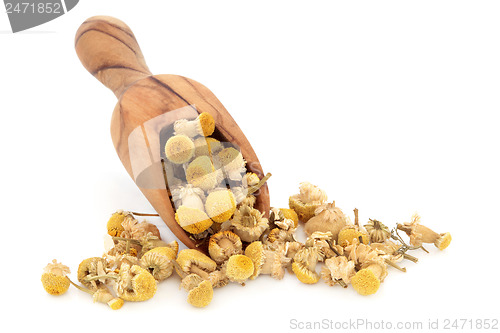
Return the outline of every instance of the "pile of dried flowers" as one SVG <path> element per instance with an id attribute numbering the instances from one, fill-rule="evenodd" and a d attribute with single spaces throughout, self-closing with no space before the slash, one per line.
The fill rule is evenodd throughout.
<path id="1" fill-rule="evenodd" d="M 388 273 L 388 266 L 406 272 L 398 263 L 405 259 L 417 262 L 418 258 L 406 253 L 410 250 L 422 249 L 427 252 L 423 245 L 430 242 L 442 251 L 451 243 L 451 235 L 447 233 L 437 233 L 420 223 L 420 216 L 414 214 L 409 222 L 398 224 L 391 230 L 380 221 L 371 218 L 364 226 L 359 225 L 357 209 L 354 210 L 354 223 L 333 203 L 327 203 L 324 191 L 309 183 L 301 183 L 299 194 L 290 197 L 290 208 L 272 208 L 269 220 L 251 206 L 255 200 L 249 198 L 238 205 L 233 215 L 221 225 L 219 231 L 210 236 L 207 255 L 195 249 L 184 249 L 180 251 L 177 241 L 167 243 L 162 240 L 156 226 L 146 221 L 138 222 L 134 215 L 144 215 L 123 211 L 116 211 L 107 222 L 108 235 L 113 240 L 113 244 L 102 257 L 87 258 L 78 266 L 77 277 L 81 285 L 74 284 L 68 277 L 69 268 L 53 260 L 44 270 L 42 281 L 45 290 L 52 295 L 64 294 L 71 284 L 92 295 L 94 302 L 106 303 L 113 309 L 119 309 L 125 301 L 144 301 L 154 296 L 157 284 L 171 276 L 174 270 L 181 279 L 180 286 L 188 292 L 187 301 L 195 307 L 205 307 L 211 302 L 214 290 L 232 282 L 243 285 L 261 275 L 268 275 L 277 280 L 282 279 L 287 271 L 293 274 L 303 283 L 313 284 L 322 279 L 330 286 L 339 285 L 345 288 L 350 284 L 361 295 L 375 294 Z M 307 235 L 305 243 L 297 241 L 295 235 L 300 222 L 305 220 L 304 229 Z M 398 230 L 409 236 L 409 245 L 404 241 Z"/>
<path id="2" fill-rule="evenodd" d="M 239 151 L 233 147 L 227 147 L 211 136 L 215 129 L 213 117 L 203 112 L 194 120 L 181 119 L 173 124 L 173 134 L 165 143 L 162 162 L 165 181 L 175 212 L 176 222 L 195 239 L 208 243 L 207 255 L 196 249 L 184 249 L 180 251 L 177 241 L 167 243 L 162 240 L 158 228 L 147 221 L 139 222 L 135 216 L 148 215 L 121 211 L 114 212 L 106 225 L 111 242 L 102 257 L 87 258 L 80 263 L 77 272 L 78 285 L 68 278 L 69 268 L 54 260 L 46 267 L 42 276 L 43 285 L 48 294 L 57 295 L 65 293 L 71 284 L 77 288 L 92 295 L 94 302 L 106 303 L 113 309 L 118 309 L 127 301 L 146 301 L 155 295 L 158 283 L 173 275 L 174 270 L 181 279 L 180 286 L 188 292 L 187 301 L 195 307 L 205 307 L 212 301 L 214 290 L 230 283 L 244 284 L 260 275 L 268 275 L 277 280 L 282 279 L 287 271 L 306 284 L 313 284 L 322 279 L 330 286 L 339 285 L 345 288 L 350 284 L 361 295 L 375 294 L 387 275 L 389 266 L 406 272 L 398 263 L 405 259 L 416 262 L 418 258 L 406 253 L 410 250 L 423 249 L 423 243 L 432 243 L 442 251 L 452 242 L 450 233 L 437 233 L 420 224 L 420 217 L 415 213 L 409 222 L 398 224 L 391 230 L 380 221 L 371 218 L 364 226 L 359 225 L 358 210 L 354 208 L 354 224 L 334 202 L 328 203 L 325 191 L 307 182 L 301 183 L 298 194 L 289 197 L 289 208 L 272 208 L 268 218 L 255 207 L 257 191 L 269 179 L 270 173 L 263 178 L 245 169 L 246 162 Z M 300 221 L 307 236 L 306 242 L 298 242 L 295 236 Z M 410 236 L 408 245 L 399 234 L 398 230 Z"/>

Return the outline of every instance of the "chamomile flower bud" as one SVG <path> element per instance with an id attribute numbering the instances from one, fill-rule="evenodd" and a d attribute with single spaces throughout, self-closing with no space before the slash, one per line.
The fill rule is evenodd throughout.
<path id="1" fill-rule="evenodd" d="M 70 280 L 65 276 L 70 273 L 69 267 L 57 262 L 55 259 L 45 267 L 41 279 L 44 288 L 49 294 L 54 295 L 61 295 L 65 293 L 68 289 L 70 285 Z"/>
<path id="2" fill-rule="evenodd" d="M 214 118 L 210 114 L 206 112 L 202 112 L 196 119 L 192 120 L 183 119 L 177 120 L 174 124 L 174 130 L 176 135 L 180 134 L 185 135 L 192 138 L 198 135 L 205 136 L 209 136 L 214 133 L 215 127 L 215 123 Z"/>
<path id="3" fill-rule="evenodd" d="M 182 164 L 190 161 L 194 154 L 195 148 L 193 141 L 189 137 L 185 135 L 175 135 L 167 140 L 165 147 L 165 155 L 169 161 L 175 164 Z"/>

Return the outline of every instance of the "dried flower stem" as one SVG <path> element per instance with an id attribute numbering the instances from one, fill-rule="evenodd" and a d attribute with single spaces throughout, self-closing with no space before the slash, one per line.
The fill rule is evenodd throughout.
<path id="1" fill-rule="evenodd" d="M 123 304 L 123 300 L 119 298 L 114 298 L 106 287 L 103 289 L 100 288 L 95 290 L 91 290 L 76 284 L 72 281 L 66 276 L 66 277 L 73 286 L 79 290 L 87 293 L 93 296 L 94 302 L 98 302 L 105 303 L 114 310 L 120 309 Z M 102 292 L 106 291 L 103 296 Z"/>
<path id="2" fill-rule="evenodd" d="M 182 279 L 183 279 L 190 274 L 185 273 L 176 260 L 172 260 L 173 265 L 176 270 Z"/>
<path id="3" fill-rule="evenodd" d="M 398 265 L 390 260 L 386 258 L 385 261 L 387 265 L 388 263 L 388 265 L 397 269 L 403 272 L 406 272 L 406 268 L 403 268 Z"/>
<path id="4" fill-rule="evenodd" d="M 135 239 L 120 237 L 116 236 L 112 236 L 112 238 L 113 240 L 129 242 L 135 244 L 140 245 L 140 241 Z"/>
<path id="5" fill-rule="evenodd" d="M 355 222 L 354 222 L 356 226 L 360 227 L 359 226 L 359 223 L 358 210 L 356 207 L 354 210 Z"/>
<path id="6" fill-rule="evenodd" d="M 108 279 L 106 278 L 116 279 L 114 280 L 118 279 L 118 276 L 116 275 L 110 275 L 107 274 L 103 275 L 99 275 L 91 277 L 85 277 L 83 280 L 86 282 L 88 282 L 100 279 Z"/>
<path id="7" fill-rule="evenodd" d="M 404 253 L 403 254 L 404 259 L 406 259 L 416 263 L 417 261 L 418 263 L 418 258 L 415 257 L 411 255 Z"/>
<path id="8" fill-rule="evenodd" d="M 208 280 L 209 276 L 209 273 L 204 270 L 200 268 L 195 265 L 192 265 L 191 268 L 192 273 L 194 273 L 200 276 L 202 279 L 207 280 Z"/>
<path id="9" fill-rule="evenodd" d="M 133 243 L 139 245 L 141 245 L 140 241 L 139 241 L 135 239 L 126 238 L 114 236 L 112 236 L 112 238 L 113 240 L 122 241 L 126 242 L 126 246 L 125 253 L 129 253 L 130 249 L 130 244 Z"/>
<path id="10" fill-rule="evenodd" d="M 88 293 L 92 295 L 94 294 L 94 291 L 92 291 L 89 289 L 83 287 L 76 284 L 70 279 L 66 276 L 66 277 L 73 286 L 82 291 Z"/>
<path id="11" fill-rule="evenodd" d="M 393 228 L 395 229 L 391 230 L 391 238 L 392 238 L 402 243 L 402 245 L 400 249 L 397 251 L 404 254 L 407 250 L 415 250 L 420 248 L 426 252 L 427 253 L 429 253 L 429 251 L 425 249 L 422 245 L 416 246 L 411 246 L 405 243 L 404 241 L 399 234 L 397 228 Z"/>
<path id="12" fill-rule="evenodd" d="M 250 195 L 254 193 L 260 189 L 264 184 L 272 175 L 271 173 L 267 173 L 257 184 L 248 188 L 247 196 L 248 195 Z"/>
<path id="13" fill-rule="evenodd" d="M 339 252 L 337 251 L 333 245 L 331 240 L 326 240 L 326 241 L 328 244 L 330 248 L 337 256 L 341 256 Z"/>
<path id="14" fill-rule="evenodd" d="M 150 216 L 157 217 L 160 215 L 156 213 L 143 213 L 133 212 L 129 212 L 133 215 L 140 216 L 147 216 L 145 217 Z"/>
<path id="15" fill-rule="evenodd" d="M 336 282 L 344 288 L 347 288 L 347 284 L 341 279 L 335 279 Z"/>

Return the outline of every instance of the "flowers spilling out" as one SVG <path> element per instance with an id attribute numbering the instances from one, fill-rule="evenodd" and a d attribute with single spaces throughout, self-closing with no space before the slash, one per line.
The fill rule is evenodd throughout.
<path id="1" fill-rule="evenodd" d="M 102 256 L 83 259 L 77 270 L 78 284 L 70 280 L 68 267 L 54 260 L 44 268 L 41 281 L 46 291 L 53 295 L 62 295 L 72 286 L 91 295 L 94 302 L 104 303 L 113 309 L 120 309 L 125 302 L 147 301 L 157 292 L 157 284 L 177 275 L 180 279 L 180 287 L 186 291 L 188 303 L 196 307 L 205 307 L 211 303 L 215 289 L 234 283 L 242 285 L 263 275 L 268 275 L 277 280 L 283 279 L 286 273 L 293 274 L 301 283 L 314 284 L 322 280 L 329 286 L 351 287 L 363 296 L 376 293 L 391 269 L 407 272 L 400 264 L 403 260 L 419 261 L 407 251 L 421 249 L 425 251 L 424 244 L 433 244 L 442 251 L 452 242 L 450 233 L 438 233 L 421 224 L 419 215 L 414 214 L 409 222 L 398 223 L 392 230 L 379 220 L 370 219 L 363 225 L 359 223 L 358 210 L 354 208 L 354 223 L 333 201 L 329 202 L 325 191 L 308 182 L 300 183 L 298 194 L 289 196 L 289 208 L 271 208 L 270 212 L 260 211 L 257 207 L 259 188 L 269 179 L 270 173 L 263 177 L 246 170 L 246 162 L 240 151 L 211 137 L 215 130 L 214 120 L 209 113 L 201 113 L 195 120 L 180 119 L 173 124 L 173 135 L 165 142 L 162 162 L 165 182 L 175 214 L 175 220 L 203 248 L 179 250 L 177 241 L 167 242 L 163 240 L 157 227 L 148 221 L 139 222 L 137 217 L 156 214 L 141 214 L 119 210 L 112 214 L 107 223 L 107 236 L 110 242 Z M 307 236 L 305 242 L 297 241 L 296 234 L 301 227 Z M 399 231 L 410 239 L 408 243 L 400 236 Z"/>
<path id="2" fill-rule="evenodd" d="M 77 270 L 78 285 L 70 280 L 68 267 L 54 260 L 45 267 L 41 278 L 44 289 L 51 295 L 63 295 L 71 285 L 91 295 L 94 302 L 104 303 L 113 309 L 120 309 L 125 302 L 145 301 L 155 296 L 157 284 L 175 275 L 180 278 L 180 287 L 186 291 L 188 303 L 196 307 L 206 307 L 212 300 L 215 289 L 234 283 L 242 285 L 263 275 L 268 275 L 277 280 L 283 279 L 287 271 L 304 284 L 314 284 L 322 280 L 328 285 L 346 288 L 350 285 L 361 295 L 375 294 L 392 268 L 406 273 L 406 269 L 398 264 L 404 260 L 418 262 L 417 258 L 406 252 L 419 249 L 426 251 L 423 244 L 434 244 L 437 249 L 444 250 L 451 242 L 451 233 L 438 233 L 421 224 L 419 215 L 414 213 L 409 222 L 398 223 L 392 230 L 378 220 L 370 219 L 362 226 L 359 222 L 356 208 L 354 223 L 333 203 L 327 203 L 325 193 L 318 189 L 313 191 L 315 198 L 324 198 L 323 202 L 316 207 L 312 215 L 305 224 L 298 217 L 305 212 L 289 208 L 271 208 L 269 219 L 253 207 L 255 200 L 247 199 L 235 205 L 234 212 L 226 215 L 217 232 L 209 235 L 207 254 L 197 249 L 180 249 L 177 241 L 167 242 L 162 240 L 157 227 L 148 221 L 139 222 L 135 217 L 140 214 L 120 210 L 112 214 L 107 224 L 107 232 L 112 244 L 101 257 L 93 257 L 82 260 Z M 298 242 L 295 236 L 298 228 L 305 228 L 307 236 L 306 242 Z M 233 209 L 224 200 L 228 195 L 216 190 L 224 211 Z M 301 193 L 307 193 L 313 184 L 301 183 Z M 409 243 L 404 240 L 399 231 L 408 236 Z M 301 197 L 301 202 L 313 202 L 306 197 Z M 255 177 L 252 173 L 243 177 Z M 294 200 L 299 196 L 292 196 L 290 200 Z"/>

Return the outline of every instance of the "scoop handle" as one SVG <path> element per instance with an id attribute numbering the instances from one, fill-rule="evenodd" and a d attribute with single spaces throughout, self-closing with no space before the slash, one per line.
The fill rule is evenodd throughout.
<path id="1" fill-rule="evenodd" d="M 148 76 L 152 75 L 146 64 L 142 53 L 135 37 L 130 28 L 122 21 L 112 17 L 106 16 L 94 16 L 82 23 L 75 36 L 75 48 L 78 56 L 83 65 L 89 72 L 106 86 L 113 91 L 115 95 L 119 98 L 125 90 L 135 82 Z"/>

